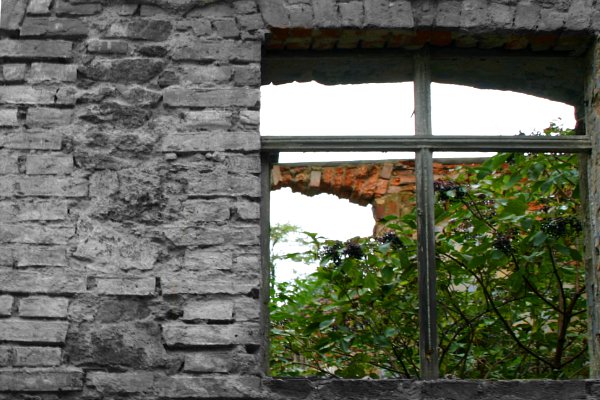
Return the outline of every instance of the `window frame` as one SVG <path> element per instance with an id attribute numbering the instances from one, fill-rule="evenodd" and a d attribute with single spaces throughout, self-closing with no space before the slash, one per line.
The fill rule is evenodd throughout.
<path id="1" fill-rule="evenodd" d="M 412 58 L 414 67 L 415 135 L 372 136 L 261 136 L 261 154 L 262 196 L 261 209 L 262 221 L 261 232 L 263 267 L 263 293 L 269 293 L 269 220 L 271 180 L 270 172 L 273 164 L 277 162 L 279 152 L 326 152 L 349 151 L 357 152 L 380 151 L 415 151 L 416 192 L 419 294 L 419 355 L 422 380 L 439 379 L 436 298 L 436 271 L 434 222 L 433 151 L 549 152 L 580 153 L 580 179 L 582 186 L 582 206 L 584 210 L 584 232 L 586 245 L 590 237 L 588 186 L 588 157 L 592 149 L 591 138 L 587 132 L 583 135 L 564 137 L 522 136 L 502 136 L 458 135 L 434 136 L 431 121 L 431 69 L 429 52 L 427 48 L 415 52 Z M 265 337 L 268 343 L 269 317 L 265 310 L 264 321 Z M 269 295 L 264 297 L 263 306 L 268 310 Z M 264 355 L 264 364 L 268 369 L 268 349 Z M 586 264 L 591 263 L 590 257 L 585 256 Z M 590 272 L 589 265 L 585 269 Z"/>

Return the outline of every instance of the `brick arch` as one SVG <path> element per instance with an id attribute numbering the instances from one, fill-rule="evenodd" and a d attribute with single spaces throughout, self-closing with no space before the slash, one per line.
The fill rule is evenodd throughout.
<path id="1" fill-rule="evenodd" d="M 330 163 L 288 164 L 275 164 L 272 169 L 271 189 L 276 190 L 281 188 L 288 187 L 294 192 L 310 196 L 326 193 L 334 195 L 342 199 L 348 199 L 351 203 L 363 206 L 372 205 L 374 220 L 374 233 L 376 234 L 384 230 L 380 223 L 382 218 L 390 215 L 401 216 L 412 210 L 414 206 L 415 182 L 415 166 L 413 160 L 387 160 L 374 162 Z M 447 180 L 455 176 L 457 167 L 478 165 L 476 160 L 462 162 L 458 161 L 450 162 L 434 162 L 434 180 Z"/>

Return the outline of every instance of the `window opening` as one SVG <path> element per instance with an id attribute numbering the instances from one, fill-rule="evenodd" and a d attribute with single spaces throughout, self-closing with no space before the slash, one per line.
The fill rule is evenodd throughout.
<path id="1" fill-rule="evenodd" d="M 261 118 L 261 136 L 279 136 L 304 135 L 311 136 L 328 134 L 340 136 L 357 135 L 414 135 L 414 100 L 412 90 L 412 83 L 391 83 L 348 85 L 324 85 L 314 82 L 276 85 L 266 85 L 261 88 L 261 113 L 268 109 L 277 109 L 277 113 L 266 118 Z M 356 97 L 357 90 L 361 93 L 361 97 Z M 393 102 L 388 100 L 394 98 Z"/>
<path id="2" fill-rule="evenodd" d="M 415 243 L 418 255 L 413 261 L 418 265 L 419 279 L 419 335 L 418 333 L 420 362 L 413 365 L 420 370 L 420 378 L 433 379 L 439 377 L 437 352 L 439 343 L 436 331 L 439 321 L 435 314 L 438 310 L 435 299 L 436 291 L 436 258 L 434 238 L 436 234 L 434 209 L 435 205 L 435 184 L 433 152 L 440 150 L 456 150 L 465 151 L 482 150 L 498 152 L 503 151 L 526 151 L 531 153 L 556 152 L 564 153 L 589 151 L 590 146 L 588 137 L 566 137 L 534 136 L 502 138 L 473 135 L 467 139 L 463 136 L 451 136 L 443 138 L 432 137 L 429 84 L 427 57 L 416 57 L 415 94 L 416 135 L 412 137 L 408 136 L 339 138 L 332 136 L 320 136 L 316 138 L 302 137 L 285 138 L 281 137 L 264 138 L 263 151 L 326 151 L 338 150 L 363 151 L 384 149 L 397 151 L 408 150 L 417 150 L 416 163 L 416 205 L 413 220 L 417 221 L 417 239 Z M 332 328 L 334 323 L 323 319 L 316 328 Z M 376 375 L 377 371 L 365 371 L 369 374 Z M 442 349 L 442 357 L 447 353 Z M 322 373 L 332 372 L 326 370 Z"/>
<path id="3" fill-rule="evenodd" d="M 565 128 L 573 129 L 575 124 L 573 107 L 562 103 L 524 94 L 507 91 L 478 89 L 466 86 L 432 83 L 431 88 L 432 115 L 433 125 L 432 131 L 434 135 L 499 135 L 514 136 L 520 134 L 529 135 L 545 128 L 552 122 Z M 550 115 L 553 120 L 548 120 Z"/>
<path id="4" fill-rule="evenodd" d="M 441 372 L 453 374 L 465 378 L 586 378 L 587 370 L 585 274 L 579 182 L 579 157 L 575 154 L 553 153 L 501 153 L 476 165 L 460 167 L 451 179 L 435 179 L 436 251 L 438 279 L 438 323 Z M 557 132 L 559 128 L 548 128 Z"/>

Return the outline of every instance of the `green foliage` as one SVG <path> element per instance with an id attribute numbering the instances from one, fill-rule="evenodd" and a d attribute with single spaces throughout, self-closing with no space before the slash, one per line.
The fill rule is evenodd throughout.
<path id="1" fill-rule="evenodd" d="M 577 156 L 562 154 L 498 154 L 477 167 L 460 169 L 452 180 L 436 181 L 436 236 L 439 351 L 441 373 L 467 378 L 582 378 L 587 376 L 586 310 L 578 183 Z M 390 232 L 379 238 L 355 238 L 345 243 L 321 240 L 313 234 L 307 237 L 312 247 L 303 260 L 321 262 L 317 272 L 304 279 L 277 284 L 272 290 L 271 313 L 271 373 L 280 376 L 332 375 L 351 378 L 370 377 L 418 377 L 418 315 L 415 216 L 411 214 L 398 219 L 390 218 L 387 223 Z M 554 134 L 559 130 L 553 126 L 545 134 Z"/>

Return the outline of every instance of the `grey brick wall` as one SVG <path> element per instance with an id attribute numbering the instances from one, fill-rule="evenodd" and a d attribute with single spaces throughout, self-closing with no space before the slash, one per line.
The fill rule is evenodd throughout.
<path id="1" fill-rule="evenodd" d="M 0 400 L 19 399 L 336 398 L 452 399 L 457 398 L 597 398 L 597 382 L 552 383 L 374 382 L 263 381 L 264 328 L 260 322 L 261 255 L 259 237 L 260 170 L 259 109 L 263 42 L 272 28 L 348 28 L 372 33 L 369 44 L 378 42 L 379 29 L 437 29 L 475 33 L 500 32 L 592 32 L 600 29 L 600 14 L 596 1 L 430 1 L 154 0 L 130 1 L 2 0 L 0 38 Z M 599 133 L 598 55 L 590 87 L 594 104 L 588 111 L 590 133 Z M 354 37 L 350 33 L 340 44 L 352 48 Z"/>

